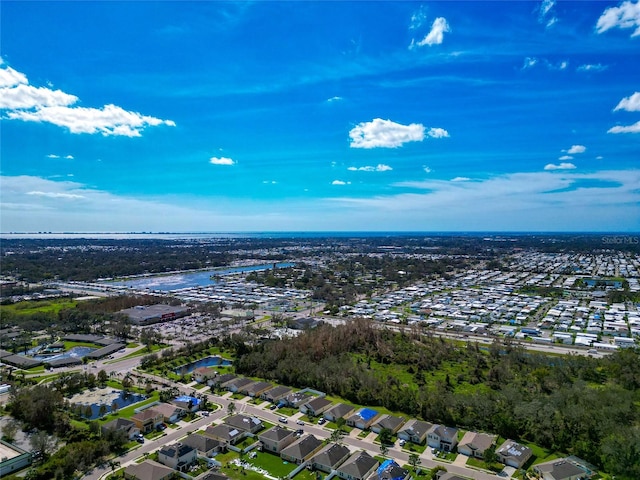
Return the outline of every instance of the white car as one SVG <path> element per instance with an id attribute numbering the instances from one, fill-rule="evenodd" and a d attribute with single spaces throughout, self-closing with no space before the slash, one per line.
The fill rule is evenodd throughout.
<path id="1" fill-rule="evenodd" d="M 287 423 L 288 422 L 287 418 L 283 417 L 280 417 L 279 420 L 279 422 L 283 423 Z"/>

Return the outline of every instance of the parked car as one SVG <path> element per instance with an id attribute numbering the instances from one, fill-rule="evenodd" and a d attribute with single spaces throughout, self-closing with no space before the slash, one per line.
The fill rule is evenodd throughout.
<path id="1" fill-rule="evenodd" d="M 277 407 L 277 405 L 275 404 L 272 405 L 268 408 L 271 410 L 275 410 Z"/>
<path id="2" fill-rule="evenodd" d="M 282 423 L 286 423 L 288 422 L 287 418 L 283 417 L 280 417 L 278 421 Z"/>
<path id="3" fill-rule="evenodd" d="M 304 421 L 300 420 L 298 420 L 297 423 L 299 425 L 303 425 L 305 424 Z"/>
<path id="4" fill-rule="evenodd" d="M 326 421 L 324 417 L 321 417 L 318 421 L 318 425 L 323 425 Z"/>
<path id="5" fill-rule="evenodd" d="M 405 441 L 404 439 L 400 439 L 399 442 L 399 446 L 402 447 L 405 445 Z"/>

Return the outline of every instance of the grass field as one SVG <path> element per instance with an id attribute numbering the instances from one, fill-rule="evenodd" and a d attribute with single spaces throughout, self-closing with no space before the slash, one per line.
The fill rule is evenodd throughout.
<path id="1" fill-rule="evenodd" d="M 8 314 L 21 315 L 30 315 L 36 313 L 50 313 L 57 314 L 60 310 L 67 309 L 71 309 L 77 307 L 77 302 L 66 299 L 61 299 L 59 300 L 25 301 L 7 305 L 0 305 L 0 315 Z"/>

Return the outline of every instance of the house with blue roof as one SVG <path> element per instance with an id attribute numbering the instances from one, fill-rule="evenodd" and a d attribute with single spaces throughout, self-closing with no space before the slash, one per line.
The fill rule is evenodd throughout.
<path id="1" fill-rule="evenodd" d="M 378 411 L 368 408 L 362 408 L 352 415 L 346 419 L 346 425 L 364 430 L 365 430 L 371 427 L 372 424 L 376 422 L 380 415 Z"/>
<path id="2" fill-rule="evenodd" d="M 410 474 L 408 470 L 401 468 L 393 459 L 387 459 L 376 469 L 376 473 L 369 478 L 369 480 L 405 480 L 409 478 Z"/>

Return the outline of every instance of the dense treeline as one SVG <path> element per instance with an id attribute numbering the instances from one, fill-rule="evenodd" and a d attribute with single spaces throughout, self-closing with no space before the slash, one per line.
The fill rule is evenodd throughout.
<path id="1" fill-rule="evenodd" d="M 623 478 L 640 479 L 640 464 L 637 460 L 640 449 L 640 414 L 637 403 L 640 399 L 640 373 L 637 368 L 640 355 L 635 351 L 625 350 L 601 360 L 578 356 L 551 357 L 528 353 L 510 343 L 494 343 L 486 352 L 473 343 L 461 348 L 440 338 L 424 338 L 415 331 L 397 333 L 376 328 L 370 323 L 360 320 L 335 328 L 326 326 L 289 340 L 256 344 L 234 362 L 238 372 L 300 387 L 310 386 L 363 405 L 379 405 L 433 422 L 497 433 L 504 437 L 531 441 L 544 447 L 580 456 Z"/>

